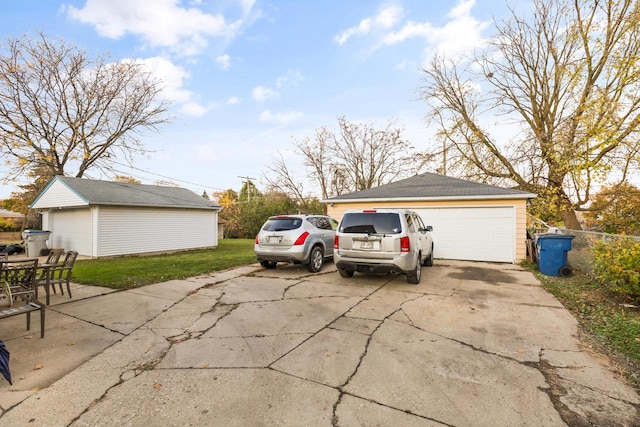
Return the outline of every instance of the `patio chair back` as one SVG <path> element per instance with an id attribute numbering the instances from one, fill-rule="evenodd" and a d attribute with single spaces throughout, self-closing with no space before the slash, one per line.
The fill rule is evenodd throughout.
<path id="1" fill-rule="evenodd" d="M 50 283 L 54 288 L 57 283 L 62 294 L 65 294 L 62 286 L 65 282 L 70 299 L 72 297 L 70 287 L 70 282 L 74 265 L 78 255 L 78 251 L 68 251 L 62 263 L 50 269 Z"/>
<path id="2" fill-rule="evenodd" d="M 31 314 L 32 311 L 40 311 L 41 338 L 44 338 L 45 322 L 45 306 L 37 300 L 37 277 L 38 259 L 21 259 L 23 260 L 5 261 L 0 261 L 0 284 L 2 287 L 3 294 L 9 301 L 9 307 L 0 308 L 0 319 L 6 318 L 21 314 L 26 314 L 27 318 L 27 330 L 30 330 Z M 14 306 L 14 301 L 22 300 L 23 304 Z"/>
<path id="3" fill-rule="evenodd" d="M 58 264 L 61 257 L 64 253 L 64 249 L 62 248 L 54 248 L 50 250 L 47 260 L 46 259 L 45 264 L 55 265 Z"/>
<path id="4" fill-rule="evenodd" d="M 10 296 L 10 305 L 12 305 L 14 300 L 20 299 L 26 302 L 35 301 L 37 294 L 37 282 L 36 277 L 38 265 L 38 259 L 21 259 L 23 260 L 0 261 L 0 282 L 5 288 L 5 293 Z"/>

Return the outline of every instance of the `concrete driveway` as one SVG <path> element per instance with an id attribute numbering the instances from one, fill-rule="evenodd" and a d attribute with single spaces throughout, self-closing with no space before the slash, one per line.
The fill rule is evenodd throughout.
<path id="1" fill-rule="evenodd" d="M 483 426 L 640 425 L 640 399 L 636 391 L 614 376 L 602 358 L 591 355 L 579 341 L 576 321 L 539 283 L 531 273 L 511 265 L 438 261 L 435 266 L 424 270 L 421 285 L 407 285 L 404 277 L 355 275 L 352 279 L 341 278 L 331 263 L 315 276 L 293 265 L 267 271 L 254 266 L 122 292 L 74 285 L 74 299 L 56 295 L 47 316 L 46 337 L 40 340 L 37 321 L 30 334 L 24 330 L 24 315 L 0 321 L 0 335 L 10 350 L 14 386 L 0 383 L 0 425 L 91 426 L 210 426 L 286 425 L 305 426 Z"/>

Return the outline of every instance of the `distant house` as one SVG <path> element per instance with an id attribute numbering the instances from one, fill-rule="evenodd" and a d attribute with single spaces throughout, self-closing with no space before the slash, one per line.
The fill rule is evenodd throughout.
<path id="1" fill-rule="evenodd" d="M 0 209 L 0 218 L 6 221 L 11 221 L 19 227 L 25 222 L 25 215 L 20 213 L 15 212 L 4 209 Z"/>
<path id="2" fill-rule="evenodd" d="M 425 224 L 433 226 L 434 254 L 436 258 L 463 260 L 516 263 L 526 257 L 526 208 L 528 200 L 537 197 L 531 193 L 474 182 L 431 173 L 425 173 L 377 187 L 335 197 L 322 201 L 328 204 L 327 213 L 339 221 L 345 211 L 351 209 L 382 208 L 390 207 L 412 209 L 420 214 Z"/>
<path id="3" fill-rule="evenodd" d="M 77 251 L 82 255 L 95 258 L 131 254 L 167 252 L 199 248 L 212 248 L 218 246 L 218 216 L 221 206 L 200 196 L 189 190 L 182 188 L 125 183 L 55 176 L 29 206 L 42 212 L 42 229 L 52 231 L 48 247 L 59 247 Z"/>

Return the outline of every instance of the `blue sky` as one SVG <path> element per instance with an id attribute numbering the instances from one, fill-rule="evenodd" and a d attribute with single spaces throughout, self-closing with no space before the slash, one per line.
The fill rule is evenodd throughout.
<path id="1" fill-rule="evenodd" d="M 149 185 L 161 180 L 173 182 L 201 194 L 204 189 L 208 194 L 228 188 L 240 190 L 243 175 L 256 178 L 257 187 L 264 189 L 261 180 L 279 150 L 295 170 L 301 161 L 293 153 L 293 141 L 313 136 L 314 129 L 325 126 L 336 129 L 338 115 L 350 121 L 385 125 L 389 119 L 405 130 L 404 136 L 419 150 L 434 142 L 425 120 L 426 106 L 416 96 L 422 77 L 419 68 L 438 50 L 451 55 L 478 44 L 491 31 L 493 19 L 504 15 L 506 4 L 503 0 L 416 0 L 394 1 L 332 0 L 189 0 L 86 0 L 68 1 L 36 0 L 18 2 L 3 0 L 0 34 L 3 38 L 42 32 L 50 37 L 60 37 L 95 56 L 108 52 L 114 60 L 133 59 L 145 62 L 164 84 L 163 96 L 171 100 L 173 121 L 141 140 L 151 152 L 147 158 L 139 158 L 134 169 L 115 164 L 113 174 L 134 176 Z M 4 185 L 0 197 L 7 197 L 14 188 Z M 111 179 L 96 171 L 88 173 L 91 178 Z M 304 189 L 313 195 L 313 186 Z"/>

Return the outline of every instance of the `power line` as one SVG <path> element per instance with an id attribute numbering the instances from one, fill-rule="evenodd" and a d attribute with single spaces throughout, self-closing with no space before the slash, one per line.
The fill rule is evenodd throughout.
<path id="1" fill-rule="evenodd" d="M 128 168 L 152 175 L 167 179 L 169 180 L 183 183 L 200 187 L 209 188 L 215 190 L 221 191 L 225 191 L 226 189 L 201 184 L 183 180 L 171 177 L 153 172 L 143 169 L 130 165 L 121 163 L 113 160 L 113 163 Z M 127 173 L 122 171 L 117 171 L 115 172 Z"/>

